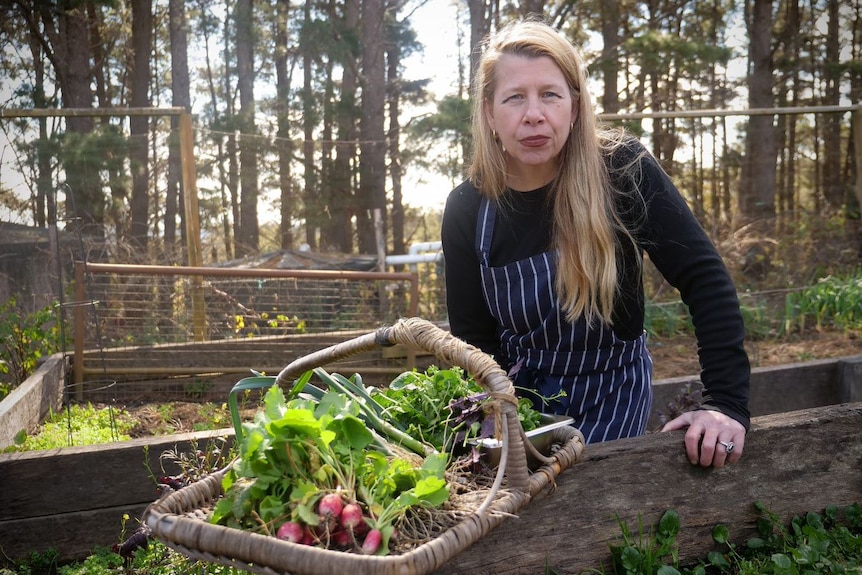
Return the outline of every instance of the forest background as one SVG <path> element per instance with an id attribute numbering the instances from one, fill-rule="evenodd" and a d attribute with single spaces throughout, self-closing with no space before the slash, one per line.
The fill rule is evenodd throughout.
<path id="1" fill-rule="evenodd" d="M 814 258 L 800 282 L 825 275 L 841 264 L 859 265 L 860 237 L 856 150 L 849 110 L 862 101 L 862 4 L 857 0 L 713 0 L 584 1 L 562 0 L 224 0 L 0 0 L 0 83 L 14 89 L 0 111 L 62 108 L 76 112 L 66 117 L 32 115 L 0 119 L 9 147 L 0 158 L 0 169 L 23 182 L 23 188 L 0 187 L 0 211 L 41 228 L 57 221 L 102 241 L 114 262 L 184 263 L 186 242 L 177 118 L 157 113 L 159 108 L 176 107 L 195 111 L 195 154 L 204 256 L 209 263 L 304 245 L 311 251 L 374 254 L 382 224 L 387 253 L 403 254 L 410 243 L 439 239 L 439 211 L 408 205 L 404 183 L 440 176 L 449 188 L 459 182 L 470 154 L 469 87 L 481 38 L 513 17 L 539 13 L 585 49 L 597 111 L 640 135 L 673 178 L 715 241 L 727 247 L 747 278 L 787 272 L 785 259 L 775 252 L 786 239 L 794 258 Z M 415 19 L 432 11 L 450 11 L 456 40 L 453 81 L 444 95 L 430 92 L 428 70 L 405 66 L 424 50 L 415 33 Z M 155 108 L 151 115 L 123 115 L 125 108 Z M 795 110 L 791 113 L 745 115 L 742 110 Z M 90 116 L 88 110 L 119 111 L 115 116 Z M 707 110 L 739 111 L 741 115 L 708 114 Z"/>

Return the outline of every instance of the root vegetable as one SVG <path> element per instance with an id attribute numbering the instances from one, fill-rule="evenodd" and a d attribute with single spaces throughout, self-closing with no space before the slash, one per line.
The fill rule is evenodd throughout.
<path id="1" fill-rule="evenodd" d="M 335 545 L 340 548 L 345 549 L 352 547 L 354 543 L 354 538 L 350 532 L 346 530 L 340 530 L 332 533 L 332 539 Z"/>
<path id="2" fill-rule="evenodd" d="M 361 507 L 355 503 L 350 503 L 345 505 L 341 512 L 340 519 L 340 523 L 343 528 L 357 531 L 364 522 Z"/>
<path id="3" fill-rule="evenodd" d="M 333 519 L 337 520 L 341 516 L 344 505 L 343 501 L 340 495 L 336 493 L 328 493 L 321 498 L 318 507 L 318 513 L 324 518 L 328 520 Z"/>
<path id="4" fill-rule="evenodd" d="M 315 534 L 312 529 L 307 527 L 304 530 L 302 538 L 300 542 L 302 544 L 312 546 L 316 544 L 319 540 Z"/>
<path id="5" fill-rule="evenodd" d="M 378 551 L 382 540 L 382 532 L 378 529 L 375 528 L 370 530 L 366 535 L 361 547 L 363 554 L 372 555 Z"/>
<path id="6" fill-rule="evenodd" d="M 301 543 L 305 535 L 305 531 L 300 524 L 292 521 L 288 521 L 279 528 L 277 532 L 277 538 L 283 540 L 295 543 Z"/>

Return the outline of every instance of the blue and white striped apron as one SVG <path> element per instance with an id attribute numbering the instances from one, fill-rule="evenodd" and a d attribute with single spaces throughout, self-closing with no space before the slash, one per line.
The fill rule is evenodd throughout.
<path id="1" fill-rule="evenodd" d="M 564 414 L 574 418 L 574 426 L 580 429 L 588 443 L 641 435 L 645 432 L 652 403 L 652 361 L 646 346 L 646 335 L 630 341 L 617 338 L 609 326 L 589 329 L 583 317 L 573 324 L 565 320 L 554 289 L 556 254 L 550 251 L 500 267 L 491 267 L 489 256 L 496 214 L 496 204 L 483 198 L 477 222 L 476 247 L 480 261 L 484 296 L 490 311 L 497 320 L 503 358 L 497 358 L 510 374 L 520 394 L 532 398 L 537 409 L 545 413 Z M 540 399 L 559 396 L 562 390 L 566 395 L 550 402 Z"/>

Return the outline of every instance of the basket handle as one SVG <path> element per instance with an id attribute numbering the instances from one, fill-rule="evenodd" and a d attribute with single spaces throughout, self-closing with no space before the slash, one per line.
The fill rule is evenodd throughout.
<path id="1" fill-rule="evenodd" d="M 503 431 L 508 437 L 508 459 L 506 471 L 511 488 L 528 490 L 529 480 L 525 449 L 521 432 L 522 428 L 517 413 L 517 400 L 514 387 L 508 376 L 491 356 L 426 320 L 414 317 L 402 319 L 390 326 L 382 327 L 373 332 L 326 348 L 297 359 L 282 369 L 275 381 L 281 386 L 291 386 L 294 380 L 307 371 L 358 353 L 399 344 L 414 350 L 431 353 L 441 360 L 463 368 L 499 402 L 506 426 Z"/>

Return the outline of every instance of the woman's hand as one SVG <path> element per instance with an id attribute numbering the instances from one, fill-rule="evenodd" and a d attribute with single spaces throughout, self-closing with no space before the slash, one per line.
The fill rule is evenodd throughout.
<path id="1" fill-rule="evenodd" d="M 689 461 L 694 465 L 720 468 L 726 463 L 734 463 L 739 460 L 743 453 L 746 433 L 744 426 L 730 417 L 718 411 L 704 409 L 686 412 L 664 425 L 661 431 L 669 431 L 687 428 L 684 439 L 686 452 Z"/>

